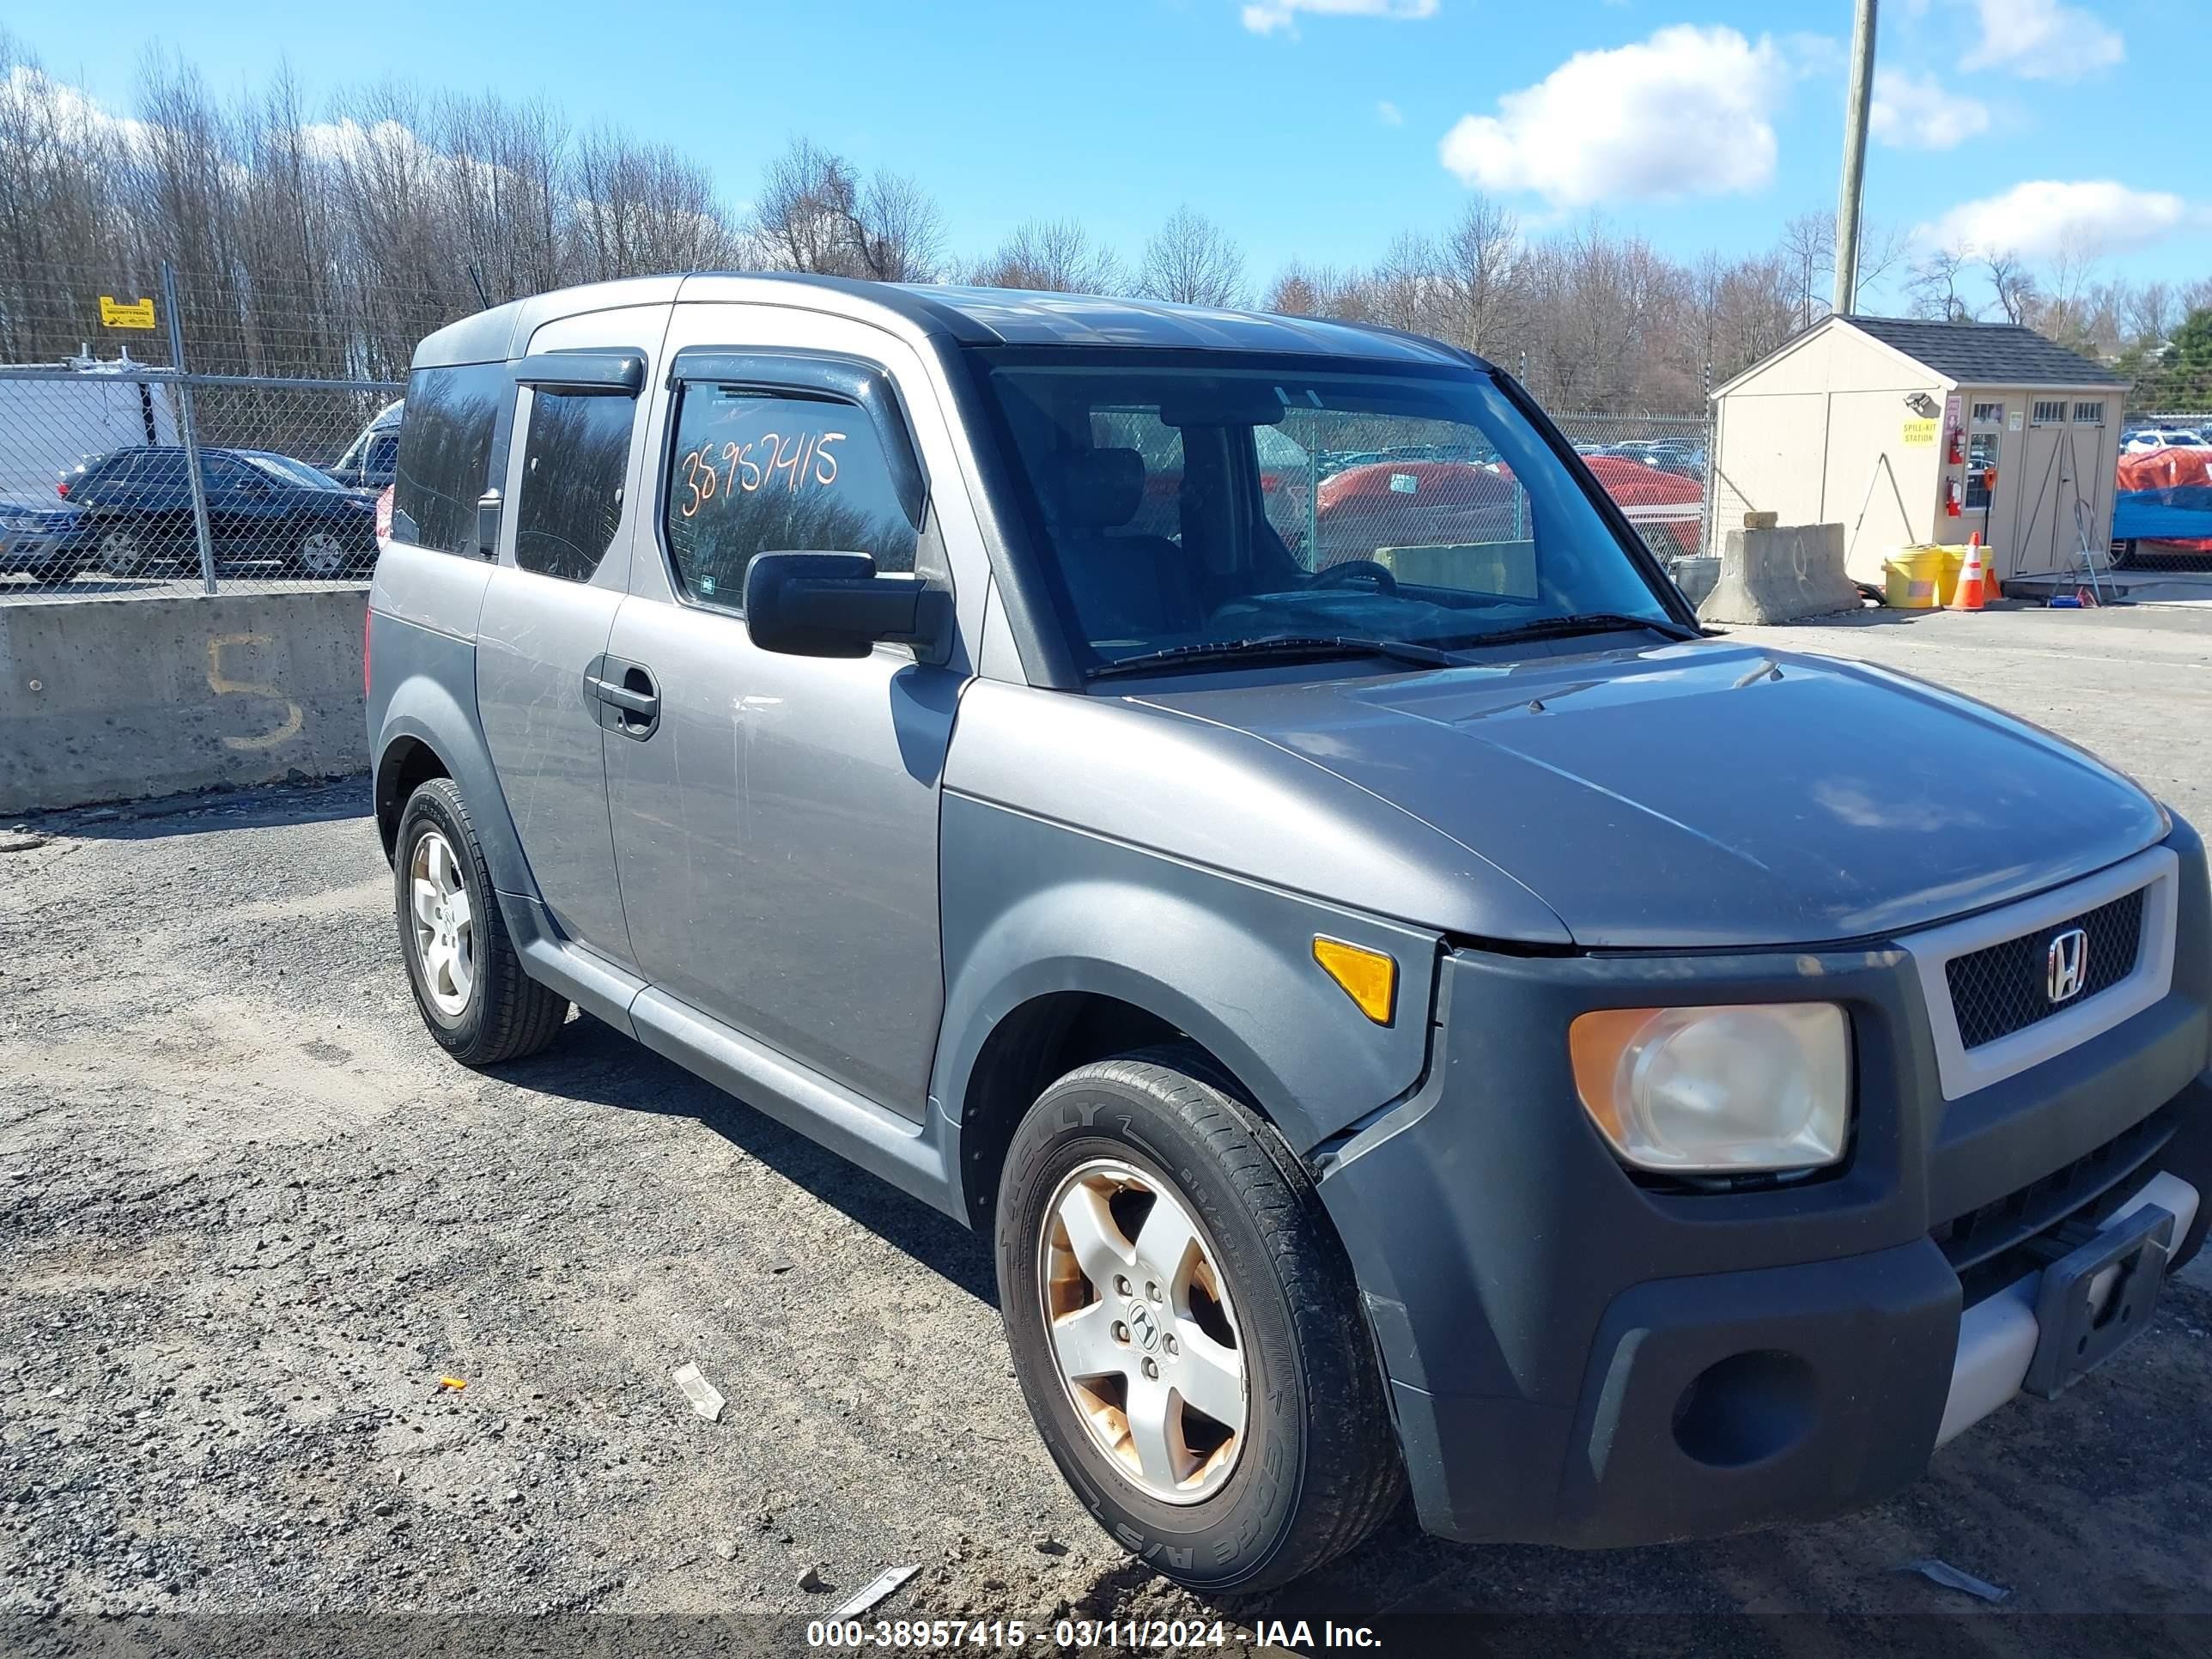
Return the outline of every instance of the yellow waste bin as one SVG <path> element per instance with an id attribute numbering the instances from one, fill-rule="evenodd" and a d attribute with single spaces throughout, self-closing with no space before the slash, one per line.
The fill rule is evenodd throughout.
<path id="1" fill-rule="evenodd" d="M 1897 556 L 1885 562 L 1885 604 L 1891 608 L 1909 609 L 1940 608 L 1948 602 L 1963 562 L 1953 562 L 1959 550 L 1935 545 L 1921 545 L 1903 549 Z"/>

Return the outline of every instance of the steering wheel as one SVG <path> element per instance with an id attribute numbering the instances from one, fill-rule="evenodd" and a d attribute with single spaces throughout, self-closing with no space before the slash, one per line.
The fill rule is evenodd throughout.
<path id="1" fill-rule="evenodd" d="M 1313 576 L 1310 586 L 1316 586 L 1370 585 L 1380 593 L 1395 595 L 1399 586 L 1394 572 L 1387 566 L 1373 560 L 1349 560 L 1325 567 Z"/>

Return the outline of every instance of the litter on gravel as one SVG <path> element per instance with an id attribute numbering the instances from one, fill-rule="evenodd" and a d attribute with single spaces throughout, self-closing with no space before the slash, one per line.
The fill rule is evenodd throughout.
<path id="1" fill-rule="evenodd" d="M 686 1363 L 673 1373 L 673 1379 L 689 1400 L 696 1413 L 710 1422 L 718 1422 L 726 1405 L 724 1396 L 705 1378 L 696 1363 Z"/>
<path id="2" fill-rule="evenodd" d="M 886 1569 L 871 1581 L 846 1602 L 828 1616 L 832 1621 L 859 1617 L 880 1603 L 920 1571 L 920 1564 Z"/>
<path id="3" fill-rule="evenodd" d="M 2002 1603 L 2012 1595 L 2010 1588 L 1998 1587 L 1936 1559 L 1930 1558 L 1909 1562 L 1900 1570 L 1917 1573 L 1937 1584 L 1969 1594 L 1992 1604 Z"/>

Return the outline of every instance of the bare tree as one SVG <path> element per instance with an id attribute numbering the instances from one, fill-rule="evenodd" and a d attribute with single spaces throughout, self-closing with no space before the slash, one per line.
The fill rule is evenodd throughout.
<path id="1" fill-rule="evenodd" d="M 1109 249 L 1094 242 L 1077 221 L 1031 219 L 1018 226 L 994 252 L 970 270 L 968 280 L 978 285 L 1054 292 L 1111 294 L 1125 289 L 1128 280 L 1118 258 Z"/>
<path id="2" fill-rule="evenodd" d="M 1367 279 L 1372 320 L 1394 328 L 1416 333 L 1441 331 L 1442 287 L 1437 246 L 1426 236 L 1414 230 L 1400 231 Z"/>
<path id="3" fill-rule="evenodd" d="M 799 136 L 768 165 L 755 208 L 750 234 L 764 263 L 785 270 L 901 282 L 930 280 L 943 264 L 945 239 L 941 216 L 933 199 L 910 178 L 880 170 L 865 180 L 850 161 Z"/>
<path id="4" fill-rule="evenodd" d="M 2037 281 L 2016 252 L 1992 250 L 1983 252 L 1979 262 L 2008 323 L 2022 324 L 2037 295 Z"/>
<path id="5" fill-rule="evenodd" d="M 808 273 L 854 275 L 848 227 L 856 214 L 860 184 L 851 163 L 799 136 L 768 164 L 755 202 L 752 228 L 766 263 L 779 269 Z"/>
<path id="6" fill-rule="evenodd" d="M 1516 297 L 1515 281 L 1521 249 L 1518 220 L 1512 212 L 1483 196 L 1474 195 L 1443 234 L 1434 250 L 1443 332 L 1452 343 L 1480 355 L 1488 354 L 1500 342 Z"/>
<path id="7" fill-rule="evenodd" d="M 1294 262 L 1275 278 L 1261 303 L 1262 309 L 1277 313 L 1352 321 L 1373 321 L 1377 318 L 1371 280 L 1363 272 L 1347 272 L 1331 266 L 1310 267 Z"/>
<path id="8" fill-rule="evenodd" d="M 1138 282 L 1139 292 L 1154 299 L 1217 307 L 1231 307 L 1238 303 L 1243 294 L 1244 266 L 1243 252 L 1218 226 L 1186 204 L 1178 206 L 1146 246 Z"/>
<path id="9" fill-rule="evenodd" d="M 2172 289 L 2165 282 L 2154 280 L 2126 290 L 2120 301 L 2123 325 L 2130 344 L 2154 346 L 2164 343 L 2179 320 Z"/>
<path id="10" fill-rule="evenodd" d="M 1827 295 L 1832 293 L 1835 250 L 1833 218 L 1825 213 L 1803 212 L 1785 222 L 1778 248 L 1790 273 L 1798 328 L 1808 327 L 1828 312 Z"/>
<path id="11" fill-rule="evenodd" d="M 1962 289 L 1972 265 L 1969 255 L 1960 250 L 1940 248 L 1930 252 L 1914 267 L 1909 287 L 1917 315 L 1957 323 L 1975 320 L 1978 312 L 1966 302 Z"/>
<path id="12" fill-rule="evenodd" d="M 1905 265 L 1912 251 L 1913 240 L 1910 232 L 1894 226 L 1881 226 L 1871 221 L 1862 220 L 1857 275 L 1859 294 L 1863 295 L 1890 272 Z"/>
<path id="13" fill-rule="evenodd" d="M 887 282 L 921 282 L 932 280 L 940 273 L 945 251 L 942 216 L 933 198 L 910 177 L 878 170 L 863 187 L 847 229 L 860 276 Z"/>

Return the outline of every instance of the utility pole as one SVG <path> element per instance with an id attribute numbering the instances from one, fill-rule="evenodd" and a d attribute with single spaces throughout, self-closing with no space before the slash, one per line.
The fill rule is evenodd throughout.
<path id="1" fill-rule="evenodd" d="M 1843 173 L 1838 207 L 1835 240 L 1835 272 L 1832 311 L 1846 315 L 1856 308 L 1860 244 L 1863 185 L 1876 31 L 1877 0 L 1856 0 L 1846 114 Z"/>

